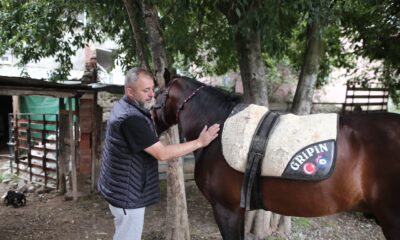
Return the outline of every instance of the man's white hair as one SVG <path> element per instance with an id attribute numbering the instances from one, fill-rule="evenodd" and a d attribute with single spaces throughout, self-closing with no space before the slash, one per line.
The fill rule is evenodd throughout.
<path id="1" fill-rule="evenodd" d="M 139 74 L 144 74 L 152 78 L 154 77 L 146 70 L 141 68 L 133 68 L 129 70 L 128 71 L 125 78 L 125 88 L 128 87 L 132 87 L 137 81 L 139 77 Z"/>

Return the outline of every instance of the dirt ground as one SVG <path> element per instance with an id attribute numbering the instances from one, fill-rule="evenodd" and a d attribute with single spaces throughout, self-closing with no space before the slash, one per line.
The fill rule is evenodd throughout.
<path id="1" fill-rule="evenodd" d="M 20 208 L 0 204 L 0 240 L 72 240 L 79 239 L 99 240 L 112 239 L 114 229 L 112 216 L 105 201 L 95 194 L 80 198 L 78 201 L 65 201 L 64 196 L 59 196 L 56 192 L 42 193 L 37 192 L 27 193 L 27 205 Z M 373 221 L 365 218 L 361 214 L 345 213 L 327 217 L 315 218 L 292 218 L 292 233 L 289 239 L 375 239 L 380 240 L 384 239 L 379 226 Z M 214 220 L 209 204 L 200 193 L 193 182 L 187 182 L 186 188 L 191 237 L 192 240 L 208 239 L 213 240 L 222 240 Z M 148 240 L 155 240 L 162 239 L 166 222 L 165 218 L 166 202 L 165 182 L 162 182 L 162 197 L 161 202 L 146 209 L 144 232 L 143 239 Z M 0 197 L 13 186 L 11 184 L 0 183 Z M 284 239 L 275 235 L 266 239 Z"/>

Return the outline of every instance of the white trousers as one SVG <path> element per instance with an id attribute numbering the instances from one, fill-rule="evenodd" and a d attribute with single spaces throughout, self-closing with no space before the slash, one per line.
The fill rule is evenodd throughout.
<path id="1" fill-rule="evenodd" d="M 115 232 L 112 240 L 141 240 L 141 235 L 142 235 L 144 219 L 145 208 L 131 209 L 125 209 L 119 208 L 109 205 L 111 212 L 114 217 Z"/>

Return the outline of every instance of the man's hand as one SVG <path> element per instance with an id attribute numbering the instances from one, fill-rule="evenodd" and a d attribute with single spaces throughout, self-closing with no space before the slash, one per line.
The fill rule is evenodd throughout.
<path id="1" fill-rule="evenodd" d="M 218 133 L 220 129 L 220 125 L 218 124 L 214 124 L 209 128 L 208 129 L 206 125 L 198 137 L 199 144 L 200 142 L 201 147 L 204 147 L 211 143 L 218 135 Z"/>
<path id="2" fill-rule="evenodd" d="M 216 138 L 220 129 L 220 124 L 214 124 L 209 128 L 205 127 L 202 131 L 197 139 L 187 142 L 179 144 L 169 145 L 163 145 L 160 141 L 148 147 L 144 150 L 158 160 L 163 161 L 170 160 L 178 157 L 183 156 L 200 148 L 206 146 Z"/>

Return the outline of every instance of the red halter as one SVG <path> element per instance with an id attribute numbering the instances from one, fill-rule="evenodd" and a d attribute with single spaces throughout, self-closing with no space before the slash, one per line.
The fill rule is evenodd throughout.
<path id="1" fill-rule="evenodd" d="M 198 88 L 190 95 L 182 102 L 176 113 L 176 119 L 178 123 L 179 121 L 179 114 L 180 112 L 183 108 L 185 103 L 186 103 L 196 95 L 198 91 L 202 89 L 202 88 L 206 86 L 204 85 L 202 86 L 201 86 Z"/>
<path id="2" fill-rule="evenodd" d="M 164 109 L 166 104 L 166 102 L 169 96 L 169 93 L 173 85 L 178 78 L 175 78 L 169 85 L 167 89 L 161 94 L 163 94 L 161 98 L 161 103 L 157 104 L 152 108 L 155 110 L 161 109 L 161 120 L 166 126 L 170 126 L 170 124 L 166 121 L 164 113 Z M 183 108 L 185 103 L 186 103 L 196 95 L 198 91 L 202 89 L 206 85 L 202 85 L 194 91 L 182 102 L 177 110 L 176 114 L 176 118 L 177 124 L 179 121 L 179 114 L 180 112 Z"/>

